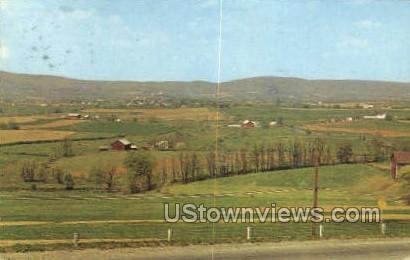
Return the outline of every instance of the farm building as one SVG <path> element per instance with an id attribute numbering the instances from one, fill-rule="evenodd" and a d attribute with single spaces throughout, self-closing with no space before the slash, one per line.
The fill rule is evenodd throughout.
<path id="1" fill-rule="evenodd" d="M 69 119 L 81 119 L 81 114 L 75 113 L 70 113 L 68 114 L 67 114 L 66 118 Z"/>
<path id="2" fill-rule="evenodd" d="M 410 152 L 394 152 L 391 157 L 391 175 L 393 179 L 396 179 L 398 174 L 399 167 L 405 165 L 410 165 Z"/>
<path id="3" fill-rule="evenodd" d="M 254 121 L 248 120 L 246 120 L 242 122 L 241 127 L 244 128 L 253 128 L 257 127 L 257 123 Z"/>
<path id="4" fill-rule="evenodd" d="M 156 149 L 161 150 L 169 150 L 169 142 L 165 140 L 160 141 L 156 142 L 154 146 L 155 146 Z"/>
<path id="5" fill-rule="evenodd" d="M 358 106 L 362 107 L 364 109 L 370 109 L 374 108 L 374 105 L 371 104 L 367 104 L 363 103 Z"/>
<path id="6" fill-rule="evenodd" d="M 364 116 L 364 119 L 386 119 L 386 113 L 382 114 L 380 114 L 373 116 Z"/>
<path id="7" fill-rule="evenodd" d="M 110 149 L 110 147 L 108 146 L 103 145 L 105 146 L 100 146 L 99 149 L 99 151 L 109 151 Z"/>
<path id="8" fill-rule="evenodd" d="M 119 139 L 117 140 L 111 144 L 111 148 L 114 150 L 121 151 L 127 150 L 131 150 L 132 148 L 132 143 L 126 139 Z"/>

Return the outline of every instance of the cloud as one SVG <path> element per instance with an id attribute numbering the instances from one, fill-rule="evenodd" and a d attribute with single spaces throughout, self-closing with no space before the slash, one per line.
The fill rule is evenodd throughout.
<path id="1" fill-rule="evenodd" d="M 382 23 L 376 21 L 368 20 L 362 20 L 354 24 L 360 29 L 371 30 L 375 29 L 379 29 L 382 25 Z"/>
<path id="2" fill-rule="evenodd" d="M 369 45 L 369 43 L 368 39 L 361 38 L 350 36 L 349 37 L 345 37 L 337 46 L 338 52 L 346 54 L 346 53 L 350 53 L 353 51 L 359 51 L 361 52 L 368 49 Z"/>
<path id="3" fill-rule="evenodd" d="M 5 44 L 0 44 L 0 59 L 6 59 L 8 56 L 9 51 L 7 47 L 8 46 L 3 45 Z"/>
<path id="4" fill-rule="evenodd" d="M 5 11 L 7 8 L 9 2 L 6 0 L 0 0 L 0 9 L 1 11 Z"/>

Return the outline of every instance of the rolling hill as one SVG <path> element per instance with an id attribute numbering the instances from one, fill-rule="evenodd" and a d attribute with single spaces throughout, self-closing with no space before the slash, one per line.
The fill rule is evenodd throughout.
<path id="1" fill-rule="evenodd" d="M 162 92 L 164 96 L 179 98 L 213 98 L 215 91 L 215 83 L 202 81 L 182 82 L 175 81 L 153 82 L 119 81 L 102 81 L 80 80 L 54 76 L 40 75 L 20 74 L 5 72 L 0 72 L 0 95 L 4 97 L 15 98 L 37 97 L 51 99 L 73 99 L 78 98 L 95 99 L 99 98 L 114 99 L 131 98 L 138 95 L 149 95 Z M 221 85 L 221 94 L 224 99 L 235 100 L 250 100 L 273 101 L 279 98 L 286 100 L 326 101 L 391 100 L 410 100 L 410 83 L 351 80 L 309 80 L 297 78 L 273 77 L 255 77 L 224 82 Z"/>

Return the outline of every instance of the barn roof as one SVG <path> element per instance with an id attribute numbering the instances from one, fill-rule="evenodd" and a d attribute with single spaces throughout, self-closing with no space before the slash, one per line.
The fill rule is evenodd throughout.
<path id="1" fill-rule="evenodd" d="M 122 143 L 124 145 L 131 145 L 131 142 L 126 139 L 119 139 L 118 141 Z"/>
<path id="2" fill-rule="evenodd" d="M 410 163 L 410 152 L 394 152 L 392 156 L 396 161 L 398 163 Z"/>

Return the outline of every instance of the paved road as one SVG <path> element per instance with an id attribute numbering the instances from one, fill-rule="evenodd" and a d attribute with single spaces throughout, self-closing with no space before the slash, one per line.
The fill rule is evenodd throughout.
<path id="1" fill-rule="evenodd" d="M 6 254 L 0 255 L 0 260 L 7 259 L 28 259 L 32 260 L 41 259 L 105 259 L 109 260 L 154 259 L 212 259 L 212 250 L 214 253 L 214 259 L 316 259 L 341 259 L 345 260 L 358 259 L 362 260 L 371 259 L 391 259 L 410 260 L 410 238 L 405 239 L 373 240 L 336 240 L 301 242 L 271 243 L 249 244 L 230 244 L 211 246 L 164 247 L 158 248 L 131 248 L 104 250 L 91 249 L 87 250 L 71 251 L 38 252 L 27 254 Z"/>

